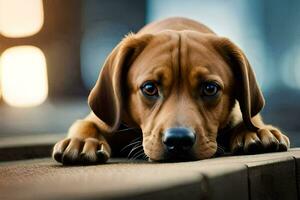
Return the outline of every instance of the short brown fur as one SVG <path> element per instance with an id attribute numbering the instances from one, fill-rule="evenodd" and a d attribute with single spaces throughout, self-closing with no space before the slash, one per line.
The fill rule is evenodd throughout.
<path id="1" fill-rule="evenodd" d="M 119 147 L 118 130 L 122 122 L 141 131 L 143 151 L 150 160 L 160 161 L 165 159 L 162 135 L 166 129 L 174 127 L 188 127 L 196 133 L 196 141 L 192 150 L 194 159 L 203 159 L 213 157 L 218 150 L 217 137 L 226 128 L 226 136 L 229 140 L 230 151 L 234 153 L 256 153 L 272 151 L 283 151 L 289 148 L 289 139 L 276 128 L 270 125 L 264 124 L 259 113 L 264 105 L 264 99 L 248 60 L 242 51 L 227 38 L 219 37 L 207 27 L 195 21 L 184 18 L 170 18 L 147 25 L 136 34 L 131 34 L 124 38 L 108 57 L 102 69 L 98 80 L 89 97 L 89 104 L 92 111 L 85 119 L 75 122 L 71 127 L 67 138 L 57 143 L 53 151 L 53 157 L 59 162 L 66 164 L 93 164 L 106 162 L 114 148 Z M 149 100 L 142 95 L 140 89 L 141 85 L 148 80 L 159 82 L 160 99 L 156 101 Z M 220 85 L 220 91 L 217 97 L 209 99 L 199 96 L 199 86 L 202 82 L 208 80 L 216 82 Z M 125 144 L 139 135 L 133 133 L 122 138 Z"/>

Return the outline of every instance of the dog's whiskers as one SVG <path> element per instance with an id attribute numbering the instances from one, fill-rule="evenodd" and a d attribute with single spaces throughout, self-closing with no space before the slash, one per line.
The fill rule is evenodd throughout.
<path id="1" fill-rule="evenodd" d="M 134 144 L 139 144 L 140 143 L 141 144 L 143 142 L 139 141 L 133 141 L 133 142 L 129 144 L 122 148 L 120 152 L 122 152 L 131 146 L 136 145 Z M 136 139 L 135 138 L 135 140 L 136 140 Z"/>
<path id="2" fill-rule="evenodd" d="M 138 140 L 141 141 L 142 137 L 140 137 L 142 136 L 138 137 L 131 141 L 134 142 Z"/>
<path id="3" fill-rule="evenodd" d="M 132 148 L 127 157 L 130 158 L 132 153 L 133 153 L 140 148 L 143 148 L 142 144 L 138 145 L 140 144 L 138 144 Z"/>
<path id="4" fill-rule="evenodd" d="M 144 153 L 143 158 L 144 159 L 146 160 L 150 158 Z"/>
<path id="5" fill-rule="evenodd" d="M 217 146 L 217 153 L 220 154 L 224 154 L 225 153 L 225 149 L 223 147 L 219 146 Z"/>
<path id="6" fill-rule="evenodd" d="M 225 151 L 223 147 L 221 146 L 217 146 L 217 150 L 218 149 L 224 152 Z"/>
<path id="7" fill-rule="evenodd" d="M 131 160 L 135 160 L 144 154 L 144 151 L 145 150 L 141 149 L 133 155 L 131 159 Z"/>
<path id="8" fill-rule="evenodd" d="M 116 132 L 118 133 L 131 130 L 135 131 L 141 129 L 139 128 L 127 128 L 119 130 Z"/>

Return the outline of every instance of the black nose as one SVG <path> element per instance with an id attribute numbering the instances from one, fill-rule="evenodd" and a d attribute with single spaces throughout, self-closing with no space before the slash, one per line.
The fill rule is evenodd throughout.
<path id="1" fill-rule="evenodd" d="M 195 142 L 196 137 L 195 135 L 190 129 L 182 127 L 178 127 L 176 128 L 170 128 L 166 130 L 163 136 L 163 142 L 165 145 L 168 152 L 180 152 L 187 151 L 191 149 Z"/>

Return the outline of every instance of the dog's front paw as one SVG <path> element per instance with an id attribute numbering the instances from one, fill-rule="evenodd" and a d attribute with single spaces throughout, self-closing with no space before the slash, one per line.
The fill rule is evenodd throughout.
<path id="1" fill-rule="evenodd" d="M 65 165 L 72 165 L 79 164 L 77 165 L 97 164 L 106 162 L 110 156 L 110 148 L 107 143 L 94 138 L 81 139 L 77 138 L 66 138 L 56 143 L 54 147 L 52 155 L 55 160 L 64 164 Z"/>
<path id="2" fill-rule="evenodd" d="M 281 131 L 276 128 L 272 126 L 268 125 L 269 126 L 265 126 L 257 131 L 257 133 L 243 129 L 244 130 L 236 130 L 234 134 L 233 134 L 231 138 L 230 143 L 231 152 L 235 154 L 252 154 L 268 152 L 286 151 L 290 147 L 290 143 L 288 137 L 284 135 Z"/>

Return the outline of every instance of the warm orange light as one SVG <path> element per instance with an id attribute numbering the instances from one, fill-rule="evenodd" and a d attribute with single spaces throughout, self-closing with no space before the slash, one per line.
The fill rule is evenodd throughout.
<path id="1" fill-rule="evenodd" d="M 25 37 L 30 36 L 36 34 L 40 30 L 43 25 L 44 21 L 43 5 L 42 0 L 0 0 L 0 33 L 7 37 Z"/>
<path id="2" fill-rule="evenodd" d="M 42 103 L 47 97 L 48 93 L 48 85 L 46 65 L 45 57 L 43 53 L 39 48 L 32 46 L 18 46 L 7 49 L 2 55 L 0 62 L 0 72 L 1 76 L 0 78 L 2 90 L 2 95 L 5 102 L 12 106 L 22 107 L 26 107 L 38 105 Z"/>
<path id="3" fill-rule="evenodd" d="M 1 77 L 2 79 L 1 72 L 2 74 L 1 69 L 1 53 L 0 56 L 0 101 L 2 97 L 2 86 Z"/>

